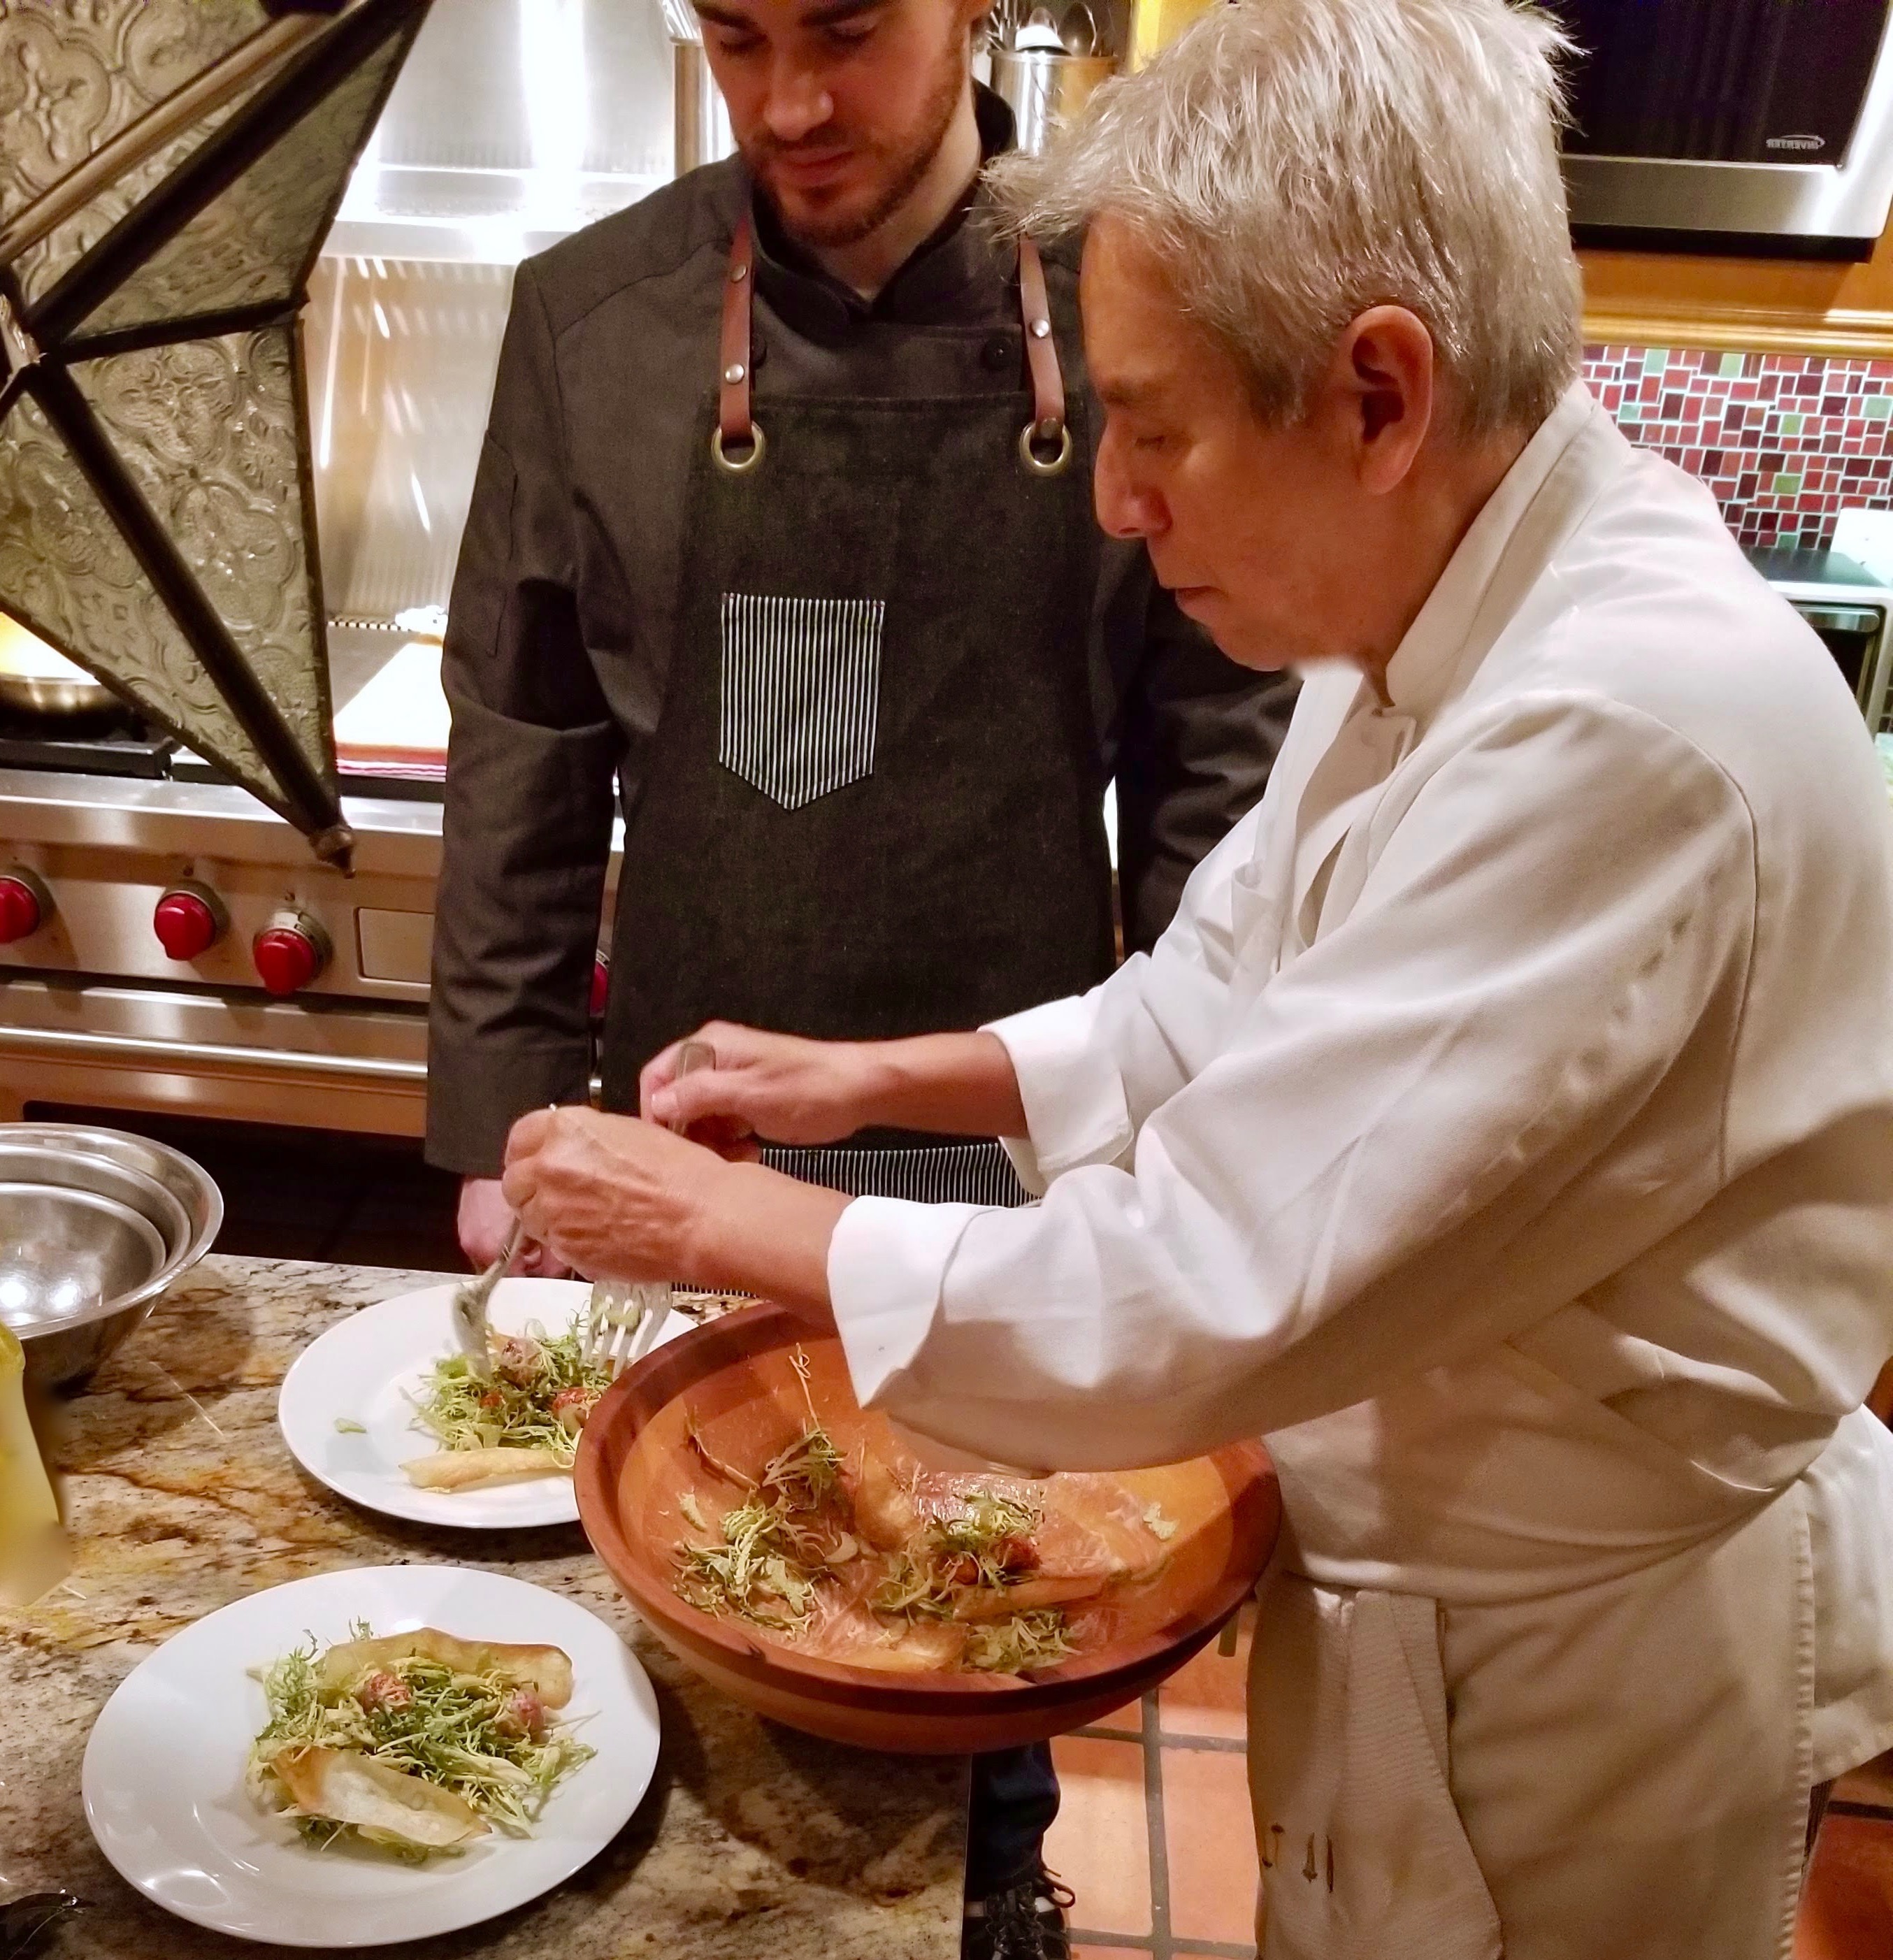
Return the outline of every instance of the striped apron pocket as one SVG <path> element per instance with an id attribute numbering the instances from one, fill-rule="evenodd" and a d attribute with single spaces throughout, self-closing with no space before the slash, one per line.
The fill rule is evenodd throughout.
<path id="1" fill-rule="evenodd" d="M 722 600 L 718 759 L 720 764 L 791 812 L 871 774 L 874 760 L 885 603 L 870 600 L 812 600 L 726 593 Z"/>

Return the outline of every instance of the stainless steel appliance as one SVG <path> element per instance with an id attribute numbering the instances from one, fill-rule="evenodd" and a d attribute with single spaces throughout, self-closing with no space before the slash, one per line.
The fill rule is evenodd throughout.
<path id="1" fill-rule="evenodd" d="M 176 734 L 123 708 L 64 724 L 0 710 L 0 1121 L 35 1104 L 164 1112 L 395 1135 L 418 1135 L 423 1124 L 428 945 L 438 865 L 446 714 L 438 684 L 438 643 L 517 260 L 669 181 L 673 167 L 670 52 L 656 0 L 451 0 L 430 17 L 356 169 L 310 284 L 304 363 L 342 816 L 353 838 L 353 877 L 313 860 L 302 837 Z M 241 16 L 259 0 L 223 0 L 205 18 Z M 1 30 L 25 0 L 0 0 Z M 89 12 L 103 0 L 52 0 Z"/>
<path id="2" fill-rule="evenodd" d="M 1893 733 L 1893 590 L 1851 558 L 1832 551 L 1776 549 L 1751 551 L 1751 561 L 1796 607 L 1827 645 L 1854 692 L 1870 733 Z"/>
<path id="3" fill-rule="evenodd" d="M 1893 49 L 1888 0 L 1551 0 L 1583 53 L 1576 74 L 1574 125 L 1565 145 L 1572 213 L 1581 243 L 1863 259 L 1870 254 L 1893 209 Z"/>

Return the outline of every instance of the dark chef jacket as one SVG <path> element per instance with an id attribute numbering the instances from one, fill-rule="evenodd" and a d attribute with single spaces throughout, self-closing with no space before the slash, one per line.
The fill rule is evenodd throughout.
<path id="1" fill-rule="evenodd" d="M 520 266 L 450 608 L 443 673 L 453 718 L 431 998 L 428 1157 L 463 1175 L 497 1176 L 510 1125 L 530 1108 L 586 1098 L 592 1063 L 588 1001 L 618 781 L 628 818 L 644 781 L 671 657 L 686 489 L 702 404 L 715 381 L 719 313 L 731 237 L 751 189 L 736 160 L 699 170 Z M 1100 759 L 1118 782 L 1120 873 L 1126 947 L 1147 947 L 1169 922 L 1191 870 L 1260 795 L 1292 702 L 1293 686 L 1228 663 L 1156 587 L 1142 547 L 1109 545 L 1093 616 L 1092 691 Z M 794 253 L 761 213 L 756 292 L 756 396 L 930 396 L 1016 390 L 1023 365 L 1013 247 L 993 241 L 978 199 L 915 254 L 873 301 L 864 301 Z M 982 90 L 979 119 L 989 155 L 1011 140 L 1010 112 Z M 1048 279 L 1068 294 L 1077 281 L 1077 250 L 1048 253 Z M 1068 389 L 1086 386 L 1080 346 L 1061 345 Z"/>

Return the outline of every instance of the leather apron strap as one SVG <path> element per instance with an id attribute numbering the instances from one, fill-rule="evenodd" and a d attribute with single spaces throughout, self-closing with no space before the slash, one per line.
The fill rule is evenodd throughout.
<path id="1" fill-rule="evenodd" d="M 756 467 L 766 453 L 766 438 L 755 418 L 753 404 L 753 327 L 755 243 L 752 216 L 746 212 L 737 224 L 724 285 L 721 317 L 718 415 L 711 442 L 714 460 L 724 472 L 740 476 Z M 1053 329 L 1051 307 L 1042 255 L 1030 237 L 1021 237 L 1019 246 L 1018 284 L 1027 368 L 1034 403 L 1032 420 L 1020 432 L 1019 451 L 1026 469 L 1038 476 L 1057 476 L 1069 466 L 1074 450 L 1062 368 Z"/>

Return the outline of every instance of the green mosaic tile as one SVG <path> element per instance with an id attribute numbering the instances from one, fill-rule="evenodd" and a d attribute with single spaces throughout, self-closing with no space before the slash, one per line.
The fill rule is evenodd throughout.
<path id="1" fill-rule="evenodd" d="M 1864 418 L 1872 421 L 1884 421 L 1893 415 L 1893 398 L 1885 396 L 1862 397 L 1862 412 Z"/>
<path id="2" fill-rule="evenodd" d="M 1772 479 L 1772 494 L 1784 496 L 1796 495 L 1800 492 L 1803 479 L 1799 475 L 1778 474 Z"/>
<path id="3" fill-rule="evenodd" d="M 1669 350 L 1652 348 L 1646 351 L 1643 362 L 1644 373 L 1650 375 L 1660 374 L 1666 371 L 1669 358 Z"/>
<path id="4" fill-rule="evenodd" d="M 1726 378 L 1740 378 L 1744 373 L 1745 356 L 1738 351 L 1723 353 L 1721 358 L 1719 371 L 1721 377 Z"/>
<path id="5" fill-rule="evenodd" d="M 1780 433 L 1784 436 L 1798 436 L 1802 433 L 1805 418 L 1798 414 L 1782 416 L 1780 422 Z"/>

